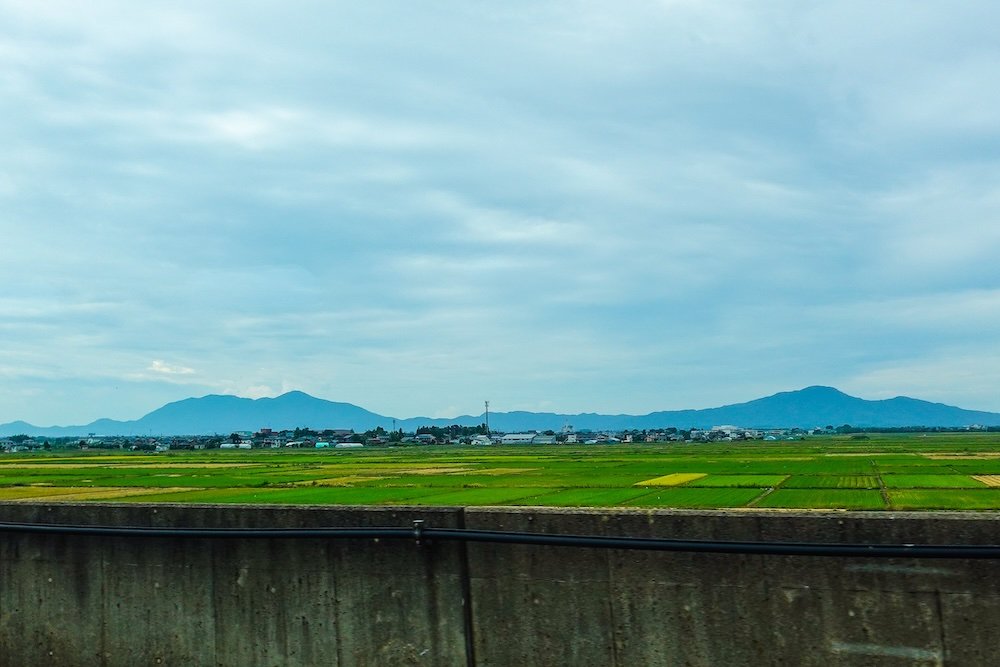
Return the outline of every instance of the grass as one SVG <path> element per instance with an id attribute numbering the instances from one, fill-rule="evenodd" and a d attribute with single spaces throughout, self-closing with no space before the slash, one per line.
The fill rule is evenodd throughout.
<path id="1" fill-rule="evenodd" d="M 525 504 L 554 507 L 610 507 L 617 506 L 650 493 L 649 489 L 608 489 L 573 488 L 550 492 L 540 495 L 521 499 Z"/>
<path id="2" fill-rule="evenodd" d="M 732 487 L 765 488 L 778 486 L 788 479 L 789 475 L 738 475 L 732 474 L 718 475 L 712 474 L 684 484 L 687 487 Z"/>
<path id="3" fill-rule="evenodd" d="M 808 488 L 815 489 L 834 488 L 857 489 L 876 489 L 880 488 L 879 476 L 875 475 L 811 475 L 796 475 L 787 480 L 784 485 L 785 488 Z"/>
<path id="4" fill-rule="evenodd" d="M 757 489 L 729 488 L 682 488 L 674 487 L 649 493 L 623 503 L 624 506 L 637 507 L 690 508 L 723 508 L 744 507 L 762 492 Z"/>
<path id="5" fill-rule="evenodd" d="M 903 510 L 931 510 L 960 509 L 981 510 L 1000 509 L 1000 489 L 966 490 L 949 489 L 945 490 L 910 489 L 890 490 L 888 494 L 894 509 Z"/>
<path id="6" fill-rule="evenodd" d="M 666 475 L 638 482 L 636 486 L 676 486 L 697 480 L 706 476 L 706 473 L 672 473 Z"/>
<path id="7" fill-rule="evenodd" d="M 876 490 L 860 489 L 799 489 L 781 488 L 764 497 L 757 503 L 758 507 L 791 509 L 798 508 L 823 509 L 855 509 L 864 510 L 885 508 L 885 502 L 880 492 Z"/>
<path id="8" fill-rule="evenodd" d="M 22 501 L 53 499 L 81 501 L 281 504 L 544 505 L 557 507 L 861 509 L 1000 509 L 1000 488 L 990 487 L 1000 473 L 1000 433 L 873 435 L 863 442 L 835 436 L 774 443 L 675 444 L 488 448 L 431 447 L 337 451 L 238 451 L 170 452 L 156 455 L 85 452 L 0 455 L 0 500 Z"/>
<path id="9" fill-rule="evenodd" d="M 526 500 L 544 493 L 545 489 L 525 487 L 515 488 L 502 488 L 463 489 L 431 496 L 423 496 L 413 499 L 413 504 L 448 505 L 471 505 L 482 506 L 514 504 L 518 501 Z M 524 504 L 534 504 L 529 502 Z"/>
<path id="10" fill-rule="evenodd" d="M 386 504 L 415 504 L 421 497 L 434 495 L 441 492 L 436 489 L 418 488 L 410 489 L 399 489 L 319 487 L 301 487 L 297 488 L 214 489 L 198 490 L 170 493 L 154 496 L 140 496 L 124 498 L 126 502 L 226 503 L 275 504 L 330 504 L 353 505 Z"/>
<path id="11" fill-rule="evenodd" d="M 948 475 L 932 474 L 888 474 L 881 476 L 886 488 L 895 489 L 953 488 L 985 488 L 989 485 L 965 475 L 952 474 Z"/>

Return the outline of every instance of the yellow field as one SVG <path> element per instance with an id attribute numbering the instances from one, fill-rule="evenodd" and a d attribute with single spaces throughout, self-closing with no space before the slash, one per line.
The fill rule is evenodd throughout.
<path id="1" fill-rule="evenodd" d="M 850 453 L 826 453 L 822 456 L 831 457 L 864 457 L 887 456 L 895 455 L 891 452 L 854 452 Z M 804 460 L 803 458 L 798 460 Z"/>
<path id="2" fill-rule="evenodd" d="M 192 487 L 168 487 L 146 488 L 122 487 L 64 487 L 42 486 L 25 486 L 0 489 L 0 500 L 21 501 L 29 501 L 44 498 L 48 501 L 102 500 L 185 491 L 191 491 Z"/>
<path id="3" fill-rule="evenodd" d="M 1000 487 L 1000 475 L 971 475 L 972 478 L 982 482 L 987 485 L 991 487 Z"/>
<path id="4" fill-rule="evenodd" d="M 635 486 L 674 486 L 705 477 L 707 473 L 673 473 L 667 475 L 642 481 L 635 484 Z"/>
<path id="5" fill-rule="evenodd" d="M 404 470 L 407 474 L 418 475 L 458 474 L 469 472 L 474 469 L 467 466 L 415 466 Z"/>
<path id="6" fill-rule="evenodd" d="M 114 468 L 178 468 L 201 469 L 239 468 L 263 467 L 261 463 L 228 463 L 206 462 L 180 463 L 151 463 L 140 461 L 133 463 L 121 463 L 105 464 L 100 459 L 86 463 L 49 463 L 44 461 L 36 462 L 0 462 L 0 469 L 16 469 L 20 468 L 31 469 L 82 469 L 99 467 Z"/>

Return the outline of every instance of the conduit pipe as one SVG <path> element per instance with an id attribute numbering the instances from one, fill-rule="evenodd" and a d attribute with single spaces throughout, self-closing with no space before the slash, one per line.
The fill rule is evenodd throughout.
<path id="1" fill-rule="evenodd" d="M 0 522 L 0 533 L 19 533 L 140 538 L 257 539 L 413 539 L 418 545 L 427 541 L 438 540 L 524 545 L 702 553 L 845 557 L 896 558 L 991 559 L 1000 559 L 1000 545 L 870 544 L 850 544 L 759 541 L 692 540 L 617 536 L 558 534 L 429 527 L 420 519 L 408 527 L 239 528 L 192 528 L 99 526 Z"/>

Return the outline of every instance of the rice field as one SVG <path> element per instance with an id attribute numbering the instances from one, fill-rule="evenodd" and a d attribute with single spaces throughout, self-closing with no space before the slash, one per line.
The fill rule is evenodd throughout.
<path id="1" fill-rule="evenodd" d="M 790 509 L 807 507 L 811 509 L 842 509 L 863 510 L 886 509 L 887 505 L 880 491 L 867 489 L 802 489 L 780 488 L 758 500 L 756 506 L 761 507 Z"/>
<path id="2" fill-rule="evenodd" d="M 811 474 L 809 475 L 796 475 L 787 480 L 783 485 L 786 488 L 820 489 L 831 488 L 862 489 L 877 489 L 881 487 L 879 475 L 821 475 Z"/>
<path id="3" fill-rule="evenodd" d="M 867 510 L 1000 510 L 1000 433 L 945 434 L 874 435 L 862 442 L 832 435 L 779 443 L 674 444 L 477 448 L 427 447 L 384 449 L 301 451 L 210 451 L 151 454 L 35 453 L 0 455 L 0 502 L 220 503 L 348 505 L 396 505 L 600 507 Z"/>

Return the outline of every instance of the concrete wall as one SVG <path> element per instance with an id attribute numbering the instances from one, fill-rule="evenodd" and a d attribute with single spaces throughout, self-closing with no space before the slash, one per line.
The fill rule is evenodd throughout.
<path id="1" fill-rule="evenodd" d="M 935 560 L 693 554 L 444 542 L 274 539 L 254 540 L 89 537 L 0 533 L 0 665 L 492 665 L 992 665 L 1000 630 L 1000 562 L 991 560 Z M 926 513 L 615 511 L 489 508 L 314 508 L 2 503 L 0 521 L 106 525 L 204 527 L 408 526 L 418 517 L 431 526 L 565 533 L 701 539 L 895 543 L 1000 544 L 1000 513 Z"/>
<path id="2" fill-rule="evenodd" d="M 0 665 L 184 665 L 282 666 L 423 664 L 428 665 L 466 665 L 462 585 L 464 566 L 454 545 L 417 545 L 409 541 L 256 540 L 81 537 L 0 533 Z M 0 520 L 98 525 L 221 527 L 405 526 L 418 516 L 436 525 L 456 527 L 461 515 L 456 510 L 324 509 L 103 505 L 6 505 L 0 506 Z"/>

